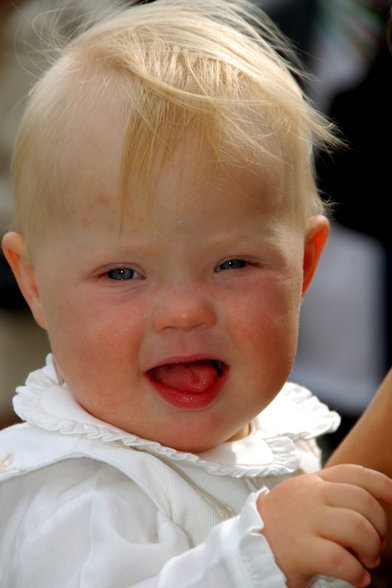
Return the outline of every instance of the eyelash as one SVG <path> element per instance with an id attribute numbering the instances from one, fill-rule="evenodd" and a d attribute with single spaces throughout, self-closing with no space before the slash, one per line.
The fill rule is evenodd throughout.
<path id="1" fill-rule="evenodd" d="M 246 266 L 250 264 L 244 260 L 240 259 L 230 259 L 223 262 L 216 268 L 215 272 L 219 272 L 225 270 L 232 270 L 241 269 Z M 222 267 L 225 266 L 227 267 Z"/>
<path id="2" fill-rule="evenodd" d="M 110 279 L 116 281 L 125 281 L 137 279 L 143 279 L 142 275 L 134 269 L 126 267 L 119 267 L 113 269 L 106 272 L 106 276 Z M 249 262 L 241 259 L 233 258 L 234 259 L 229 259 L 219 264 L 215 270 L 216 274 L 222 271 L 232 270 L 236 270 L 241 269 L 249 265 Z"/>
<path id="3" fill-rule="evenodd" d="M 141 274 L 131 268 L 124 267 L 120 267 L 111 270 L 106 273 L 107 277 L 112 280 L 123 281 L 135 279 L 142 279 Z M 118 277 L 113 277 L 117 274 Z"/>

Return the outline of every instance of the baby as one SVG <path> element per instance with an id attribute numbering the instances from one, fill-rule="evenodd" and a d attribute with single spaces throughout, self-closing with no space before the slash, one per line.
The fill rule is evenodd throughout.
<path id="1" fill-rule="evenodd" d="M 370 583 L 369 569 L 378 565 L 386 531 L 386 517 L 380 501 L 392 502 L 392 482 L 385 475 L 357 466 L 337 466 L 321 471 L 315 438 L 338 427 L 339 418 L 301 386 L 286 383 L 295 356 L 300 306 L 329 233 L 312 172 L 312 148 L 334 142 L 328 125 L 304 99 L 282 53 L 282 43 L 269 20 L 244 0 L 159 0 L 118 10 L 75 37 L 32 91 L 18 137 L 14 158 L 15 214 L 13 229 L 3 239 L 4 252 L 38 324 L 48 331 L 52 352 L 45 367 L 31 374 L 13 402 L 22 422 L 0 434 L 0 586 L 16 588 L 91 587 L 260 587 L 326 585 L 328 576 L 362 587 Z"/>

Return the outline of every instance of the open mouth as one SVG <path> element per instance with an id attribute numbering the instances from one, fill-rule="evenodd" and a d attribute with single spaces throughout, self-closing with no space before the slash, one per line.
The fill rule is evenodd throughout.
<path id="1" fill-rule="evenodd" d="M 216 359 L 200 359 L 187 361 L 180 360 L 157 366 L 147 371 L 146 376 L 156 393 L 170 405 L 182 411 L 197 411 L 204 410 L 210 407 L 220 394 L 227 379 L 229 368 L 225 363 Z"/>
<path id="2" fill-rule="evenodd" d="M 158 366 L 150 370 L 147 374 L 149 378 L 152 382 L 183 394 L 202 394 L 212 388 L 221 377 L 224 371 L 224 365 L 220 360 L 210 359 L 186 362 L 170 363 Z"/>

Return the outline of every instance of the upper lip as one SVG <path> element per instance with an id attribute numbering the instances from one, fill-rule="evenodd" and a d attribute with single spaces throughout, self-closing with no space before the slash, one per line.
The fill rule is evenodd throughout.
<path id="1" fill-rule="evenodd" d="M 222 375 L 223 368 L 227 365 L 224 361 L 216 357 L 213 357 L 209 355 L 197 354 L 198 355 L 186 356 L 179 356 L 169 357 L 153 365 L 145 371 L 149 372 L 156 368 L 167 365 L 192 363 L 206 361 L 210 361 L 216 368 L 218 375 Z"/>

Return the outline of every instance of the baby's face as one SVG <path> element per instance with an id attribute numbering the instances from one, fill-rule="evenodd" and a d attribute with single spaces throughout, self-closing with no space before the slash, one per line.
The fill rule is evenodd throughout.
<path id="1" fill-rule="evenodd" d="M 43 311 L 42 326 L 48 329 L 54 354 L 63 376 L 75 398 L 91 414 L 127 431 L 181 450 L 201 451 L 245 433 L 250 420 L 268 404 L 280 390 L 290 371 L 296 349 L 298 314 L 302 297 L 305 230 L 282 203 L 273 201 L 270 191 L 262 186 L 257 175 L 242 169 L 218 167 L 208 163 L 208 152 L 195 166 L 196 156 L 191 144 L 185 152 L 179 151 L 163 169 L 150 202 L 136 182 L 130 182 L 129 198 L 121 214 L 118 177 L 121 142 L 116 139 L 115 127 L 95 129 L 93 140 L 83 143 L 84 158 L 77 173 L 68 216 L 62 226 L 47 231 L 34 257 L 36 275 Z M 122 213 L 122 228 L 119 234 L 119 219 Z"/>

